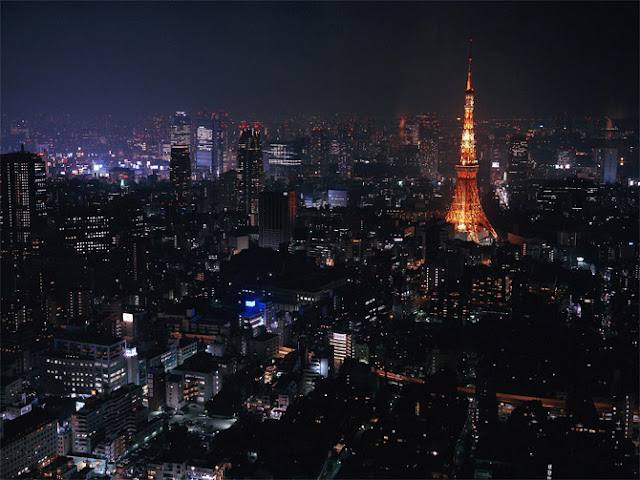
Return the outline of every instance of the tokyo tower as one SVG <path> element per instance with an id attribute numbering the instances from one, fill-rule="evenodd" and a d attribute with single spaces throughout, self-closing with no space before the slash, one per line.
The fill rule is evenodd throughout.
<path id="1" fill-rule="evenodd" d="M 490 237 L 497 238 L 497 234 L 488 220 L 480 202 L 476 178 L 478 169 L 478 164 L 476 159 L 473 114 L 474 106 L 474 92 L 471 80 L 471 51 L 470 49 L 468 75 L 465 96 L 464 119 L 462 136 L 460 161 L 455 167 L 457 174 L 457 181 L 453 201 L 446 217 L 446 221 L 454 225 L 457 236 L 462 237 L 477 243 L 488 241 Z"/>

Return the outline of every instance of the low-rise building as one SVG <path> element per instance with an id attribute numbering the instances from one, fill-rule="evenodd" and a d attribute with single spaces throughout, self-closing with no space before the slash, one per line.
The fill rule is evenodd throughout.
<path id="1" fill-rule="evenodd" d="M 184 364 L 175 369 L 174 373 L 181 375 L 184 380 L 184 401 L 191 402 L 203 403 L 209 400 L 221 390 L 222 386 L 222 376 L 219 371 L 219 367 L 211 355 L 202 352 L 197 354 L 186 360 Z"/>
<path id="2" fill-rule="evenodd" d="M 279 348 L 278 336 L 276 334 L 264 332 L 257 336 L 248 340 L 248 354 L 262 360 L 267 360 L 273 358 L 278 354 Z"/>
<path id="3" fill-rule="evenodd" d="M 183 376 L 176 374 L 172 374 L 167 377 L 166 384 L 166 403 L 167 407 L 177 410 L 184 406 L 184 380 Z"/>
<path id="4" fill-rule="evenodd" d="M 147 465 L 147 470 L 148 480 L 179 480 L 185 478 L 186 470 L 186 462 L 181 463 L 167 462 L 149 462 Z"/>

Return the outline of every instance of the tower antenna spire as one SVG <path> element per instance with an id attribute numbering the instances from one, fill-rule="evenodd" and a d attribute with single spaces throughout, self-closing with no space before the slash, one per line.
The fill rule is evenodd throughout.
<path id="1" fill-rule="evenodd" d="M 470 38 L 469 41 L 469 62 L 468 69 L 467 90 L 472 90 L 471 75 L 472 52 L 472 38 Z"/>

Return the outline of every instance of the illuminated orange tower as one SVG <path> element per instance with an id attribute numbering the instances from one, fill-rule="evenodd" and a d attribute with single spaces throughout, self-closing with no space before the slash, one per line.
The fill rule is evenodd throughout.
<path id="1" fill-rule="evenodd" d="M 468 76 L 465 96 L 464 119 L 461 146 L 460 162 L 456 165 L 457 179 L 453 201 L 446 217 L 446 221 L 454 225 L 457 234 L 477 243 L 486 240 L 490 237 L 497 238 L 497 234 L 488 220 L 480 202 L 476 178 L 478 169 L 478 164 L 476 159 L 473 114 L 474 106 L 474 92 L 471 79 L 471 48 L 470 50 Z"/>

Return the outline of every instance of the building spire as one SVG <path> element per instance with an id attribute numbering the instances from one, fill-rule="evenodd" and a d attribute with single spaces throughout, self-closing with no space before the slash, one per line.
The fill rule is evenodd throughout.
<path id="1" fill-rule="evenodd" d="M 472 91 L 471 72 L 472 52 L 472 40 L 470 37 L 469 42 L 469 61 L 468 72 L 467 85 L 466 90 L 468 91 Z"/>

